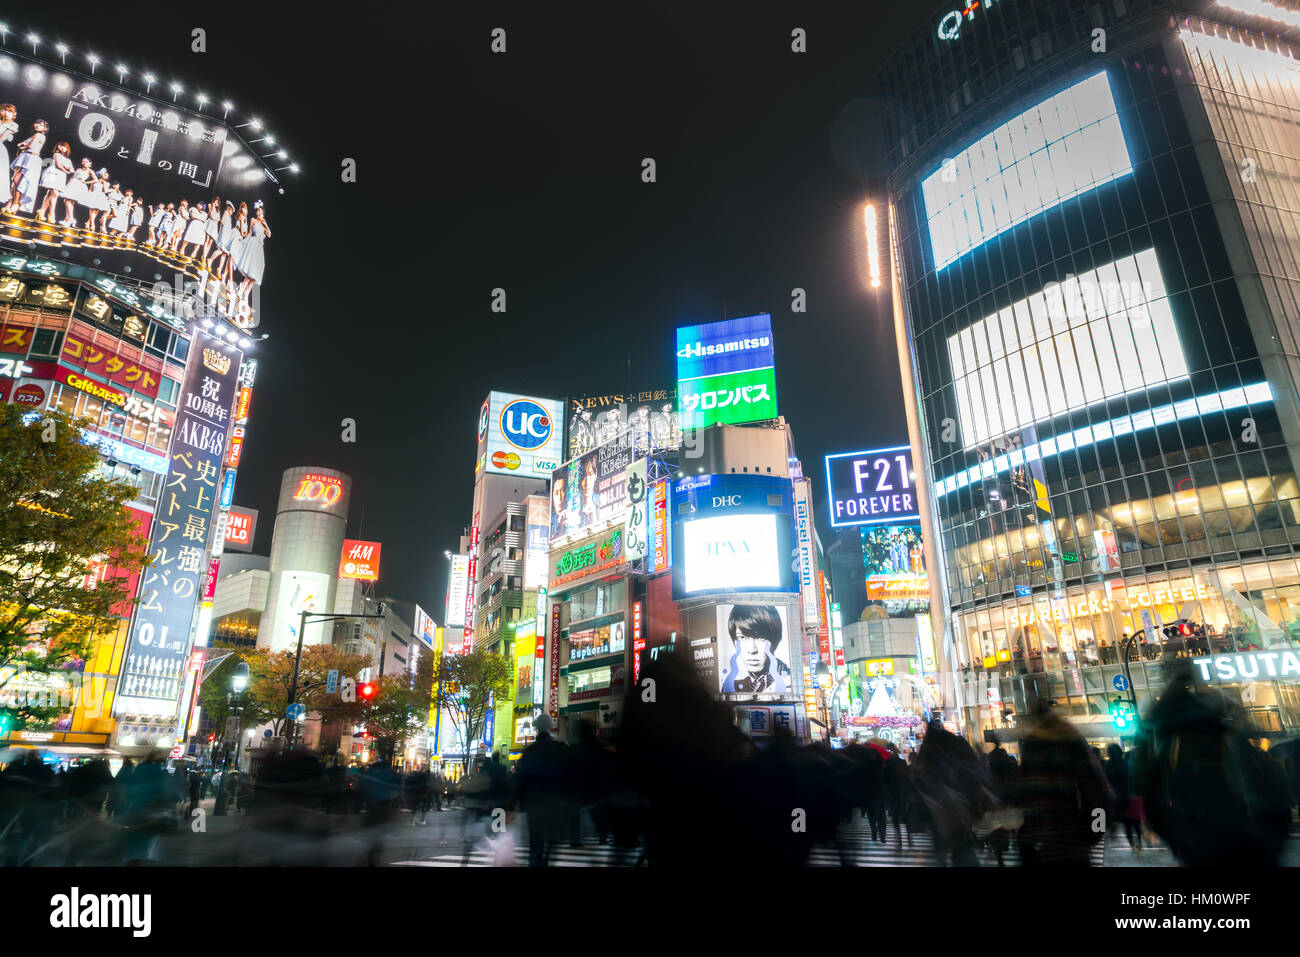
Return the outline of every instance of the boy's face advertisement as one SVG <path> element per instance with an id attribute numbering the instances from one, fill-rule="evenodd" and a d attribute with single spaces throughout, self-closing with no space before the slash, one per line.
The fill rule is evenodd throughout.
<path id="1" fill-rule="evenodd" d="M 787 608 L 775 605 L 718 605 L 717 610 L 717 659 L 719 663 L 719 690 L 725 693 L 787 693 L 791 690 L 790 647 Z"/>

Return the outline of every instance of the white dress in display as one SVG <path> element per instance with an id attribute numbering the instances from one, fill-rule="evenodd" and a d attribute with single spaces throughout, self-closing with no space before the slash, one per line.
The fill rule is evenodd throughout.
<path id="1" fill-rule="evenodd" d="M 191 212 L 190 219 L 182 239 L 184 244 L 202 244 L 206 234 L 207 214 L 202 210 L 196 209 Z"/>
<path id="2" fill-rule="evenodd" d="M 53 157 L 53 162 L 42 175 L 39 186 L 51 189 L 57 194 L 62 193 L 73 170 L 71 162 L 64 154 L 56 152 Z"/>
<path id="3" fill-rule="evenodd" d="M 118 202 L 113 207 L 113 215 L 107 227 L 113 231 L 125 232 L 128 227 L 129 207 L 125 202 Z"/>
<path id="4" fill-rule="evenodd" d="M 233 223 L 233 214 L 228 210 L 222 215 L 220 234 L 218 242 L 219 247 L 224 251 L 230 253 L 236 234 Z"/>
<path id="5" fill-rule="evenodd" d="M 138 226 L 143 223 L 144 215 L 144 206 L 137 204 L 132 206 L 129 219 L 131 226 Z"/>
<path id="6" fill-rule="evenodd" d="M 90 191 L 87 184 L 93 176 L 92 172 L 83 167 L 75 172 L 65 188 L 63 193 L 63 197 L 87 208 L 92 208 L 90 197 Z"/>
<path id="7" fill-rule="evenodd" d="M 242 247 L 246 240 L 243 234 L 243 229 L 247 229 L 247 223 L 241 220 L 237 221 L 232 231 L 232 235 L 228 252 L 230 256 L 232 265 L 237 266 Z"/>
<path id="8" fill-rule="evenodd" d="M 165 206 L 159 204 L 155 209 L 148 223 L 149 228 L 156 230 L 161 223 L 166 212 Z"/>
<path id="9" fill-rule="evenodd" d="M 33 133 L 22 150 L 12 162 L 11 171 L 15 172 L 21 169 L 24 173 L 22 187 L 23 192 L 21 208 L 26 212 L 34 211 L 40 176 L 41 164 L 40 152 L 43 147 L 46 138 L 44 133 Z"/>
<path id="10" fill-rule="evenodd" d="M 11 121 L 0 123 L 0 159 L 3 163 L 4 175 L 0 176 L 0 202 L 8 203 L 11 198 L 10 177 L 7 171 L 10 169 L 10 160 L 7 146 L 19 129 L 18 123 Z"/>
<path id="11" fill-rule="evenodd" d="M 266 233 L 265 228 L 259 220 L 253 220 L 250 235 L 241 244 L 235 260 L 235 268 L 247 278 L 252 279 L 255 284 L 261 284 L 265 263 L 263 243 Z"/>
<path id="12" fill-rule="evenodd" d="M 188 208 L 182 210 L 178 210 L 168 232 L 168 236 L 169 242 L 179 231 L 183 236 L 183 231 L 187 224 L 189 219 Z"/>
<path id="13" fill-rule="evenodd" d="M 215 205 L 210 208 L 205 233 L 206 237 L 211 238 L 214 242 L 218 241 L 220 233 L 220 211 Z"/>
<path id="14" fill-rule="evenodd" d="M 93 209 L 101 211 L 108 211 L 110 207 L 107 194 L 107 187 L 103 184 L 102 180 L 96 179 L 89 187 L 88 205 Z"/>

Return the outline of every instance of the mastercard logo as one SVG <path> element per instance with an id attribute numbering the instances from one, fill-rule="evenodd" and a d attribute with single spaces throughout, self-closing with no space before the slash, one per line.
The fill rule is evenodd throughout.
<path id="1" fill-rule="evenodd" d="M 516 469 L 520 466 L 521 460 L 518 454 L 511 452 L 498 451 L 493 453 L 492 460 L 492 464 L 498 468 Z"/>

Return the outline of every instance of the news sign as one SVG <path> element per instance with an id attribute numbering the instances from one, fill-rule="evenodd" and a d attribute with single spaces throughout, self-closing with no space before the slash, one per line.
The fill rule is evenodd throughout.
<path id="1" fill-rule="evenodd" d="M 681 434 L 675 389 L 656 389 L 637 392 L 594 394 L 572 397 L 568 401 L 567 459 L 575 458 L 629 431 L 633 432 L 635 448 L 640 453 L 678 448 L 681 444 Z"/>
<path id="2" fill-rule="evenodd" d="M 345 539 L 342 548 L 338 575 L 339 579 L 359 580 L 372 582 L 378 580 L 381 548 L 381 543 Z"/>
<path id="3" fill-rule="evenodd" d="M 778 414 L 770 313 L 677 329 L 677 389 L 681 427 L 696 429 L 719 423 L 741 423 L 776 418 Z"/>
<path id="4" fill-rule="evenodd" d="M 492 391 L 485 406 L 487 415 L 480 414 L 479 427 L 480 443 L 484 445 L 483 471 L 492 474 L 548 479 L 563 460 L 563 426 L 564 406 L 560 401 Z"/>
<path id="5" fill-rule="evenodd" d="M 901 524 L 919 519 L 919 502 L 909 445 L 827 455 L 825 459 L 831 523 L 834 528 L 876 524 Z"/>

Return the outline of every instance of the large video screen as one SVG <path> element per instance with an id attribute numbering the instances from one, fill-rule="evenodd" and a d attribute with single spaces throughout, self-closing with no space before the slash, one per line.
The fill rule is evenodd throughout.
<path id="1" fill-rule="evenodd" d="M 778 414 L 770 313 L 753 316 L 677 328 L 677 390 L 681 428 L 686 429 L 705 428 L 716 423 L 736 424 L 776 418 Z"/>
<path id="2" fill-rule="evenodd" d="M 631 445 L 617 440 L 580 456 L 554 472 L 551 478 L 551 541 L 576 538 L 611 521 L 624 521 L 628 506 L 626 474 L 635 457 Z"/>
<path id="3" fill-rule="evenodd" d="M 788 480 L 774 476 L 722 474 L 684 477 L 673 485 L 672 545 L 673 600 L 736 592 L 798 592 L 799 584 L 796 572 L 792 485 Z"/>
<path id="4" fill-rule="evenodd" d="M 141 281 L 174 284 L 179 276 L 200 283 L 205 299 L 246 326 L 256 325 L 256 291 L 265 275 L 274 219 L 269 204 L 282 189 L 262 161 L 225 123 L 172 104 L 8 52 L 0 55 L 0 158 L 6 169 L 0 177 L 0 221 L 6 241 L 65 249 L 69 259 L 140 277 Z"/>
<path id="5" fill-rule="evenodd" d="M 650 451 L 656 452 L 679 448 L 682 440 L 675 388 L 571 397 L 568 404 L 567 459 L 575 458 L 630 431 L 637 451 L 643 455 Z"/>
<path id="6" fill-rule="evenodd" d="M 870 603 L 883 605 L 891 617 L 908 617 L 929 611 L 929 583 L 921 527 L 916 524 L 882 526 L 864 526 L 861 531 L 867 597 Z"/>

